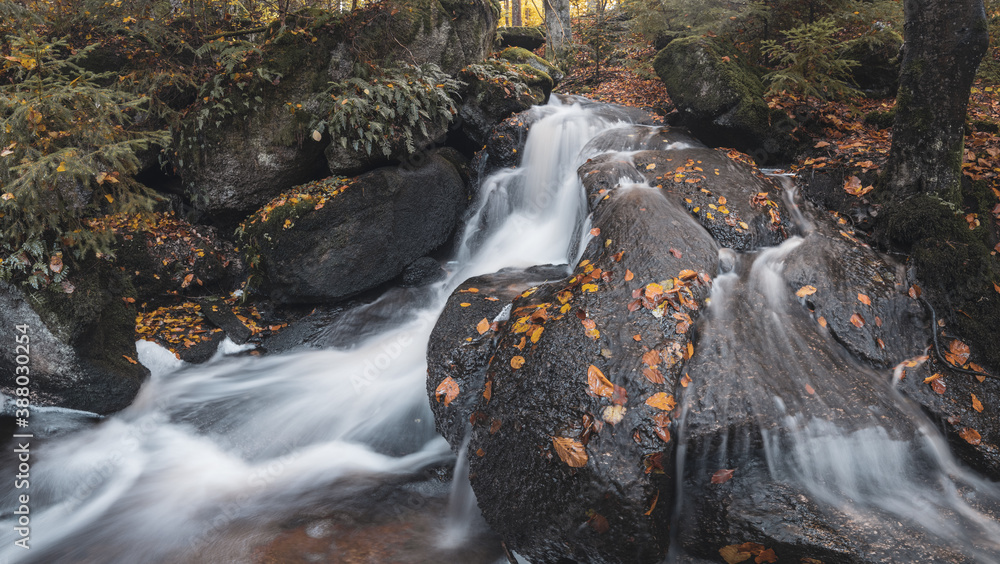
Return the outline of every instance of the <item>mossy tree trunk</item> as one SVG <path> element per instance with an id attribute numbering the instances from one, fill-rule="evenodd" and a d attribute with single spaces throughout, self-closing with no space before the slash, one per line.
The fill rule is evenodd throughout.
<path id="1" fill-rule="evenodd" d="M 891 152 L 887 170 L 889 183 L 896 196 L 911 196 L 919 193 L 936 192 L 955 198 L 960 181 L 963 144 L 963 131 L 970 89 L 979 64 L 988 46 L 987 22 L 982 0 L 904 0 L 905 39 Z"/>
<path id="2" fill-rule="evenodd" d="M 545 8 L 545 23 L 547 34 L 546 54 L 550 60 L 561 57 L 572 43 L 572 35 L 570 17 L 570 0 L 544 0 Z"/>
<path id="3" fill-rule="evenodd" d="M 948 320 L 950 331 L 958 333 L 986 363 L 1000 370 L 1000 296 L 992 286 L 1000 280 L 1000 263 L 991 253 L 994 235 L 991 221 L 971 230 L 964 217 L 970 212 L 989 218 L 989 189 L 981 183 L 963 182 L 961 169 L 964 149 L 964 127 L 970 90 L 979 64 L 989 44 L 983 0 L 904 0 L 905 36 L 891 152 L 882 180 L 882 203 L 878 235 L 882 243 L 906 251 L 940 316 Z"/>

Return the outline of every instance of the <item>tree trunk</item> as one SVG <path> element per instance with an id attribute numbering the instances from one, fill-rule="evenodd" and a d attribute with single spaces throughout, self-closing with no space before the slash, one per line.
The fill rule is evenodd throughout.
<path id="1" fill-rule="evenodd" d="M 546 52 L 549 59 L 561 57 L 571 43 L 572 37 L 570 18 L 570 0 L 544 0 L 545 6 L 545 20 L 547 35 L 547 43 Z"/>
<path id="2" fill-rule="evenodd" d="M 905 40 L 890 155 L 878 191 L 877 239 L 884 245 L 905 250 L 928 299 L 936 307 L 939 318 L 947 320 L 946 330 L 972 346 L 973 360 L 1000 370 L 1000 295 L 993 286 L 1000 282 L 1000 262 L 991 254 L 997 235 L 989 212 L 997 200 L 985 182 L 963 181 L 964 128 L 971 85 L 988 44 L 987 23 L 982 0 L 904 0 Z M 984 220 L 978 227 L 965 219 L 973 214 Z"/>
<path id="3" fill-rule="evenodd" d="M 511 4 L 512 21 L 511 26 L 519 27 L 523 25 L 522 20 L 522 7 L 521 0 L 512 0 Z"/>
<path id="4" fill-rule="evenodd" d="M 987 24 L 982 0 L 904 0 L 905 36 L 891 152 L 886 172 L 895 196 L 908 196 L 923 192 L 936 192 L 950 195 L 946 199 L 953 200 L 960 182 L 965 120 L 970 90 L 978 65 L 988 46 Z"/>

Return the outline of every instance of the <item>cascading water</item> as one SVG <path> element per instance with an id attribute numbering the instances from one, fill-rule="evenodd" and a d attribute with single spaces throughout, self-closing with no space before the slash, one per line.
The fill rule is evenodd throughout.
<path id="1" fill-rule="evenodd" d="M 427 291 L 393 290 L 375 302 L 349 313 L 327 332 L 342 347 L 267 357 L 225 357 L 200 366 L 178 366 L 160 349 L 143 344 L 141 358 L 154 374 L 129 408 L 90 427 L 37 443 L 31 478 L 31 551 L 14 547 L 13 516 L 8 510 L 0 523 L 0 562 L 110 563 L 250 561 L 252 547 L 274 536 L 283 520 L 363 508 L 377 498 L 440 516 L 431 506 L 436 494 L 418 491 L 425 472 L 454 458 L 445 442 L 435 431 L 425 392 L 427 338 L 448 294 L 467 277 L 507 267 L 567 263 L 578 247 L 586 206 L 576 174 L 581 147 L 609 122 L 593 112 L 554 98 L 550 105 L 538 109 L 520 168 L 498 172 L 485 182 L 480 203 L 471 218 L 447 280 Z M 409 561 L 491 562 L 499 555 L 463 547 L 477 532 L 452 525 L 440 550 L 434 538 L 446 523 L 436 523 Z M 17 491 L 4 490 L 0 507 L 15 508 Z"/>
<path id="2" fill-rule="evenodd" d="M 554 98 L 549 106 L 537 108 L 520 167 L 496 172 L 484 181 L 446 280 L 430 288 L 391 290 L 377 301 L 348 312 L 327 329 L 326 340 L 337 347 L 266 357 L 219 357 L 202 366 L 180 366 L 164 350 L 141 342 L 140 358 L 154 373 L 132 406 L 117 415 L 39 442 L 31 470 L 31 551 L 14 547 L 13 514 L 0 514 L 0 562 L 48 563 L 261 562 L 259 547 L 287 536 L 294 545 L 317 546 L 306 561 L 331 561 L 357 543 L 390 544 L 404 538 L 396 554 L 408 562 L 505 563 L 496 541 L 475 519 L 466 460 L 460 456 L 452 491 L 427 477 L 456 458 L 435 430 L 425 391 L 427 345 L 430 332 L 450 293 L 466 278 L 504 268 L 574 262 L 586 242 L 587 202 L 576 169 L 592 156 L 628 161 L 637 150 L 669 148 L 673 142 L 655 129 L 588 141 L 617 123 L 613 114 Z M 938 431 L 877 372 L 858 364 L 797 305 L 781 274 L 788 255 L 822 243 L 795 209 L 801 234 L 776 247 L 745 255 L 723 248 L 694 363 L 715 364 L 735 376 L 713 391 L 718 419 L 746 419 L 759 427 L 768 477 L 776 482 L 792 484 L 818 502 L 842 512 L 910 521 L 981 562 L 998 561 L 1000 530 L 979 508 L 999 500 L 995 487 L 957 467 Z M 725 467 L 725 460 L 708 460 L 695 442 L 700 430 L 682 399 L 677 460 L 679 476 L 696 467 Z M 684 529 L 686 510 L 696 495 L 679 480 L 672 528 Z M 686 229 L 700 229 L 686 211 L 664 198 L 649 204 L 666 207 Z M 759 448 L 740 437 L 733 437 L 714 457 Z M 620 189 L 651 189 L 623 167 Z M 0 495 L 0 508 L 15 508 L 16 490 Z M 300 537 L 281 528 L 289 523 L 309 523 Z M 750 404 L 726 404 L 737 387 Z"/>

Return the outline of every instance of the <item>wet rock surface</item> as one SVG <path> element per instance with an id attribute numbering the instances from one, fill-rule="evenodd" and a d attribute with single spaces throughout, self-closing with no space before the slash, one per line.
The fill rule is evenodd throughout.
<path id="1" fill-rule="evenodd" d="M 922 410 L 893 390 L 893 368 L 908 370 L 900 387 L 939 422 L 952 416 L 951 443 L 964 425 L 981 425 L 991 438 L 992 429 L 966 399 L 930 396 L 920 374 L 931 323 L 918 302 L 909 297 L 904 267 L 872 250 L 839 218 L 798 203 L 792 185 L 760 174 L 746 154 L 706 148 L 677 129 L 622 127 L 594 137 L 588 146 L 594 156 L 577 170 L 593 214 L 584 252 L 568 277 L 528 287 L 513 285 L 495 301 L 481 301 L 470 289 L 508 284 L 506 274 L 480 276 L 456 289 L 436 326 L 428 353 L 428 392 L 439 430 L 457 450 L 469 425 L 470 479 L 485 517 L 511 548 L 534 562 L 640 562 L 718 560 L 722 549 L 762 561 L 887 562 L 899 558 L 915 561 L 973 562 L 994 550 L 988 538 L 997 518 L 996 500 L 963 493 L 953 497 L 937 476 L 950 474 L 957 491 L 974 492 L 977 479 L 953 469 Z M 995 472 L 995 447 L 985 441 L 956 452 L 977 468 Z M 918 511 L 924 503 L 940 504 L 950 516 L 973 506 L 979 517 L 960 517 L 962 533 Z"/>
<path id="2" fill-rule="evenodd" d="M 407 265 L 444 244 L 453 232 L 466 204 L 466 188 L 460 173 L 451 160 L 458 157 L 435 152 L 418 168 L 386 167 L 360 176 L 350 186 L 319 209 L 307 213 L 288 226 L 273 234 L 260 247 L 270 295 L 277 303 L 319 303 L 336 301 L 378 286 L 398 276 Z"/>

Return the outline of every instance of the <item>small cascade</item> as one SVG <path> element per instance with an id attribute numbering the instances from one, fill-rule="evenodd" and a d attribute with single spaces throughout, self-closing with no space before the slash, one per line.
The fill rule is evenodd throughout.
<path id="1" fill-rule="evenodd" d="M 475 495 L 469 482 L 469 463 L 467 450 L 470 437 L 467 433 L 459 451 L 454 469 L 449 497 L 448 509 L 445 519 L 444 531 L 437 545 L 442 548 L 451 549 L 461 545 L 466 540 L 471 529 L 481 519 L 476 501 Z"/>

